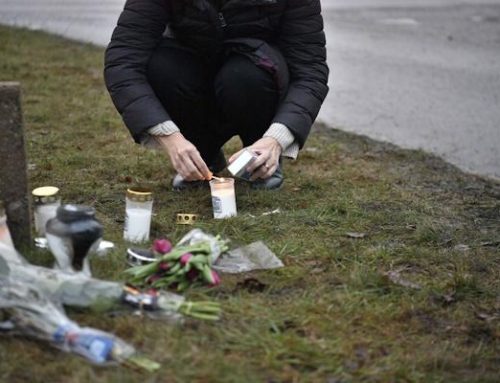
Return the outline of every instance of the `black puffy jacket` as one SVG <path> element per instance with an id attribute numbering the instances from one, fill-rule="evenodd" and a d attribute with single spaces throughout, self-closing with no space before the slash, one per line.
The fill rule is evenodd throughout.
<path id="1" fill-rule="evenodd" d="M 302 146 L 307 138 L 312 124 L 328 91 L 327 83 L 328 73 L 320 0 L 131 0 L 127 0 L 106 52 L 105 63 L 105 81 L 114 103 L 136 141 L 146 129 L 169 119 L 168 113 L 157 98 L 146 78 L 146 72 L 149 59 L 156 46 L 165 38 L 173 38 L 204 55 L 214 54 L 230 47 L 248 55 L 259 65 L 272 72 L 278 62 L 273 56 L 276 47 L 282 53 L 288 66 L 290 81 L 286 94 L 272 122 L 281 122 L 288 127 Z"/>

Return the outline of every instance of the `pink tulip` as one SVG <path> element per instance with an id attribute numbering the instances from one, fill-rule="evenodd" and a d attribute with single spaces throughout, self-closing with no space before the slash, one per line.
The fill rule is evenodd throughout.
<path id="1" fill-rule="evenodd" d="M 189 281 L 194 281 L 199 275 L 199 271 L 196 269 L 191 269 L 186 275 Z"/>
<path id="2" fill-rule="evenodd" d="M 147 282 L 148 284 L 152 284 L 157 281 L 161 279 L 162 277 L 162 276 L 158 274 L 154 274 L 149 277 L 148 276 Z"/>
<path id="3" fill-rule="evenodd" d="M 183 254 L 180 258 L 180 264 L 184 266 L 188 264 L 190 260 L 193 256 L 193 254 L 189 253 L 185 253 L 187 254 Z"/>
<path id="4" fill-rule="evenodd" d="M 165 254 L 170 252 L 172 249 L 172 245 L 170 241 L 166 239 L 159 239 L 154 241 L 153 246 L 153 250 L 161 254 Z"/>
<path id="5" fill-rule="evenodd" d="M 170 269 L 171 265 L 169 263 L 165 262 L 160 262 L 158 266 L 159 270 L 162 271 L 166 271 Z"/>
<path id="6" fill-rule="evenodd" d="M 215 286 L 219 285 L 221 283 L 221 279 L 217 272 L 213 270 L 211 270 L 211 280 L 210 284 L 212 287 Z"/>

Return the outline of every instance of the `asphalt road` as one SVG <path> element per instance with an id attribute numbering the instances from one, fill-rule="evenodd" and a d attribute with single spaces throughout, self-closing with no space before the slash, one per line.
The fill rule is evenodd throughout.
<path id="1" fill-rule="evenodd" d="M 332 90 L 320 115 L 320 119 L 335 126 L 409 148 L 420 148 L 438 155 L 468 171 L 500 178 L 500 1 L 482 2 L 487 4 L 479 5 L 480 1 L 424 1 L 387 0 L 383 1 L 355 0 L 326 0 L 324 14 L 328 40 L 329 61 L 332 72 L 330 84 Z M 331 3 L 348 6 L 343 8 L 329 7 Z"/>
<path id="2" fill-rule="evenodd" d="M 465 170 L 484 175 L 500 178 L 500 0 L 323 0 L 324 17 L 328 41 L 329 62 L 332 72 L 330 81 L 331 91 L 318 119 L 330 125 L 409 148 L 420 148 L 438 155 Z M 124 0 L 0 0 L 0 23 L 27 26 L 34 29 L 42 29 L 75 39 L 103 45 L 107 43 Z"/>

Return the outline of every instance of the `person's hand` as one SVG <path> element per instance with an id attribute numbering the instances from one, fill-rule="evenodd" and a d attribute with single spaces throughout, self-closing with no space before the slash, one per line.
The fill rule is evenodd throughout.
<path id="1" fill-rule="evenodd" d="M 266 179 L 272 176 L 277 169 L 282 149 L 277 140 L 271 137 L 263 137 L 250 146 L 241 150 L 230 157 L 229 162 L 233 162 L 241 154 L 243 150 L 247 149 L 258 155 L 257 159 L 247 168 L 247 171 L 251 173 L 250 181 L 254 181 L 259 178 Z"/>
<path id="2" fill-rule="evenodd" d="M 179 132 L 177 132 L 167 136 L 157 136 L 156 138 L 164 149 L 166 149 L 174 168 L 181 176 L 185 181 L 192 181 L 210 179 L 212 175 L 196 147 Z"/>

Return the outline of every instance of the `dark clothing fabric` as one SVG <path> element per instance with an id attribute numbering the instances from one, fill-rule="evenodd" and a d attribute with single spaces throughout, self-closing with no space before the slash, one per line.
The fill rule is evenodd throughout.
<path id="1" fill-rule="evenodd" d="M 246 56 L 257 66 L 270 73 L 280 90 L 286 93 L 277 108 L 271 121 L 283 123 L 290 129 L 301 146 L 304 144 L 313 122 L 327 93 L 328 68 L 326 64 L 325 38 L 319 0 L 128 0 L 118 22 L 107 50 L 105 62 L 105 80 L 113 100 L 125 123 L 136 140 L 150 127 L 172 118 L 173 108 L 169 105 L 163 106 L 146 75 L 151 55 L 164 39 L 174 39 L 184 47 L 195 50 L 209 68 L 219 57 L 236 53 Z M 279 76 L 287 72 L 279 69 L 281 55 L 283 56 L 290 75 L 290 81 Z M 178 67 L 177 72 L 184 70 Z"/>
<path id="2" fill-rule="evenodd" d="M 170 117 L 180 127 L 184 136 L 197 147 L 206 163 L 212 163 L 221 147 L 233 136 L 238 135 L 245 146 L 251 145 L 263 135 L 271 123 L 280 101 L 284 96 L 271 74 L 258 67 L 244 55 L 234 53 L 220 57 L 209 66 L 204 59 L 192 51 L 172 40 L 158 47 L 151 57 L 147 71 L 147 78 L 162 105 L 168 106 Z"/>

